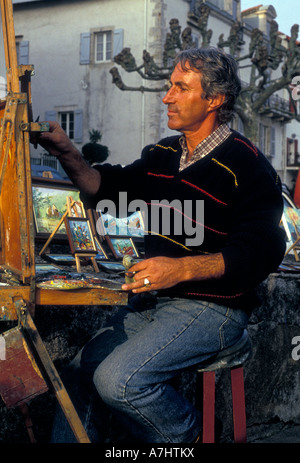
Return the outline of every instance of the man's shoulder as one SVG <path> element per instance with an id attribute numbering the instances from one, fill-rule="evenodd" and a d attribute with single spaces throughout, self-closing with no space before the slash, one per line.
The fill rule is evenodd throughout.
<path id="1" fill-rule="evenodd" d="M 175 149 L 176 146 L 178 146 L 179 140 L 181 136 L 182 135 L 171 135 L 173 136 L 163 138 L 156 143 L 154 143 L 151 145 L 146 146 L 144 149 L 149 149 L 153 150 L 155 148 L 157 149 L 162 148 L 169 149 L 167 148 L 174 149 Z"/>
<path id="2" fill-rule="evenodd" d="M 230 149 L 224 150 L 224 155 L 230 159 L 238 164 L 245 165 L 254 163 L 255 164 L 259 163 L 266 164 L 264 163 L 270 164 L 263 152 L 250 140 L 243 135 L 236 131 L 232 130 Z"/>
<path id="3" fill-rule="evenodd" d="M 181 136 L 182 135 L 174 135 L 176 136 L 172 136 L 166 137 L 160 140 L 156 143 L 150 144 L 144 147 L 143 151 L 142 152 L 142 158 L 146 156 L 148 153 L 159 152 L 163 151 L 166 152 L 169 150 L 171 152 L 177 152 L 178 149 L 180 145 L 179 144 L 179 140 Z"/>
<path id="4" fill-rule="evenodd" d="M 225 164 L 230 168 L 243 176 L 249 177 L 253 173 L 264 172 L 270 174 L 273 178 L 277 177 L 276 171 L 262 151 L 251 141 L 237 131 L 232 131 L 232 142 L 229 149 L 228 149 L 223 153 L 224 155 L 223 159 Z"/>
<path id="5" fill-rule="evenodd" d="M 248 155 L 252 158 L 256 158 L 260 155 L 262 154 L 262 153 L 258 147 L 250 140 L 240 133 L 236 131 L 232 130 L 232 140 L 233 146 L 237 148 L 237 152 L 240 153 L 244 153 L 242 154 Z"/>

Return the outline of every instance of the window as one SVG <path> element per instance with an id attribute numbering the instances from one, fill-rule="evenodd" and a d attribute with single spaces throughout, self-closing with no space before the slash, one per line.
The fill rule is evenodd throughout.
<path id="1" fill-rule="evenodd" d="M 112 59 L 112 31 L 107 31 L 105 32 L 99 32 L 95 33 L 95 61 L 96 63 L 100 62 L 109 61 Z"/>
<path id="2" fill-rule="evenodd" d="M 114 57 L 122 51 L 123 47 L 123 43 L 124 29 L 116 29 L 114 30 L 106 28 L 101 29 L 94 29 L 90 32 L 80 34 L 80 65 L 106 63 L 104 62 L 112 61 Z"/>
<path id="3" fill-rule="evenodd" d="M 76 143 L 81 143 L 83 138 L 83 109 L 74 109 L 63 107 L 61 107 L 56 110 L 47 110 L 45 114 L 45 121 L 58 121 L 69 137 L 71 139 Z"/>
<path id="4" fill-rule="evenodd" d="M 72 111 L 68 112 L 59 112 L 58 117 L 59 115 L 59 122 L 61 126 L 71 140 L 75 139 L 74 138 L 74 113 L 75 112 Z"/>
<path id="5" fill-rule="evenodd" d="M 261 123 L 259 125 L 259 148 L 264 154 L 266 153 L 267 143 L 267 129 L 269 128 Z"/>
<path id="6" fill-rule="evenodd" d="M 292 138 L 287 138 L 287 166 L 295 166 L 299 165 L 298 143 L 298 141 L 295 137 L 297 136 L 292 134 Z"/>

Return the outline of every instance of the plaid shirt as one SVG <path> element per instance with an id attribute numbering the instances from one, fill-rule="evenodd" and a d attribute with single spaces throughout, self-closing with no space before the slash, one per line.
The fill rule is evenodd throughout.
<path id="1" fill-rule="evenodd" d="M 184 135 L 179 139 L 182 149 L 182 153 L 180 161 L 180 166 L 179 170 L 181 171 L 197 161 L 208 154 L 214 149 L 221 144 L 230 136 L 231 132 L 229 128 L 226 124 L 222 124 L 212 133 L 206 138 L 197 145 L 191 158 L 187 162 L 188 152 L 185 136 Z"/>

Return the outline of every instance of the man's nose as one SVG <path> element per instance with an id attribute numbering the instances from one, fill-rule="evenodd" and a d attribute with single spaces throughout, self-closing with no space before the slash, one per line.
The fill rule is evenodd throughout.
<path id="1" fill-rule="evenodd" d="M 174 100 L 174 95 L 172 89 L 172 87 L 171 87 L 166 94 L 162 99 L 162 102 L 165 104 L 169 104 L 173 102 Z"/>

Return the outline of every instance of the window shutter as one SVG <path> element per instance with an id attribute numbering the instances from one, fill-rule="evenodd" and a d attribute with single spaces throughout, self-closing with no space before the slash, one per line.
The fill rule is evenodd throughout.
<path id="1" fill-rule="evenodd" d="M 89 64 L 90 62 L 90 46 L 91 34 L 89 33 L 81 33 L 80 36 L 80 64 Z"/>
<path id="2" fill-rule="evenodd" d="M 28 65 L 29 63 L 29 41 L 21 41 L 19 45 L 19 65 Z"/>
<path id="3" fill-rule="evenodd" d="M 82 109 L 78 109 L 74 111 L 74 142 L 79 143 L 81 143 L 83 138 L 83 111 Z"/>
<path id="4" fill-rule="evenodd" d="M 56 121 L 57 119 L 57 112 L 53 110 L 49 110 L 45 112 L 45 121 Z"/>
<path id="5" fill-rule="evenodd" d="M 270 156 L 274 157 L 276 153 L 276 131 L 275 127 L 272 126 L 271 129 L 271 135 L 270 152 Z"/>
<path id="6" fill-rule="evenodd" d="M 122 51 L 123 47 L 124 30 L 122 29 L 116 29 L 114 32 L 113 54 L 113 58 L 114 57 Z"/>

